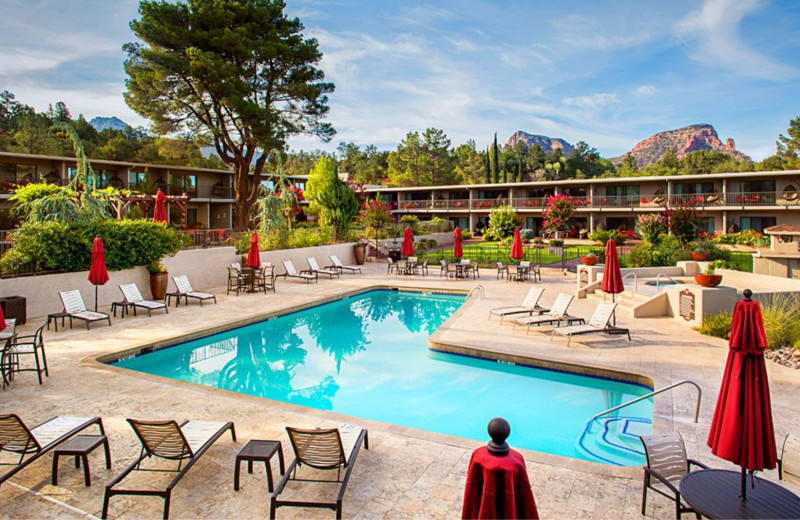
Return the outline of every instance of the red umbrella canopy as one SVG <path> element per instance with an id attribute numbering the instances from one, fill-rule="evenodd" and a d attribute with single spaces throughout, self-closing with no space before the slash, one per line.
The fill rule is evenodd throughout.
<path id="1" fill-rule="evenodd" d="M 454 258 L 460 258 L 463 256 L 462 243 L 461 245 L 462 233 L 460 228 L 456 227 L 454 231 L 454 245 L 453 254 Z"/>
<path id="2" fill-rule="evenodd" d="M 2 308 L 0 308 L 0 331 L 4 330 L 6 327 L 4 316 L 2 310 Z"/>
<path id="3" fill-rule="evenodd" d="M 403 244 L 401 252 L 402 256 L 414 256 L 413 243 L 413 234 L 409 225 L 405 230 Z"/>
<path id="4" fill-rule="evenodd" d="M 617 294 L 624 291 L 624 286 L 620 269 L 619 260 L 617 252 L 616 243 L 612 238 L 607 243 L 605 258 L 605 267 L 601 286 L 601 290 L 610 294 Z"/>
<path id="5" fill-rule="evenodd" d="M 88 280 L 95 286 L 104 284 L 109 281 L 109 277 L 104 256 L 103 243 L 99 236 L 94 239 L 91 261 L 91 265 L 88 277 Z"/>
<path id="6" fill-rule="evenodd" d="M 255 269 L 256 268 L 260 267 L 260 259 L 258 241 L 258 235 L 255 231 L 251 234 L 250 245 L 246 262 L 246 265 Z"/>
<path id="7" fill-rule="evenodd" d="M 759 302 L 749 300 L 750 290 L 745 290 L 745 300 L 737 302 L 734 308 L 729 345 L 729 351 L 719 395 L 707 443 L 715 455 L 741 466 L 743 470 L 775 469 L 777 458 L 768 381 L 763 353 L 767 346 L 764 326 Z"/>
<path id="8" fill-rule="evenodd" d="M 155 199 L 155 205 L 153 217 L 153 222 L 167 222 L 167 217 L 166 206 L 165 202 L 166 198 L 163 192 L 159 189 L 157 192 Z"/>
<path id="9" fill-rule="evenodd" d="M 514 233 L 514 237 L 511 250 L 510 257 L 515 260 L 521 260 L 523 257 L 523 252 L 521 239 L 520 234 L 520 230 L 517 226 Z"/>

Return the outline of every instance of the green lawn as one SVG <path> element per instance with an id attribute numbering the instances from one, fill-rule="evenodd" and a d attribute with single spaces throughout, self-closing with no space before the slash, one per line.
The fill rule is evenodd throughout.
<path id="1" fill-rule="evenodd" d="M 535 264 L 544 265 L 558 263 L 564 260 L 571 260 L 587 254 L 592 251 L 598 254 L 605 250 L 602 246 L 566 246 L 561 254 L 561 248 L 552 248 L 545 245 L 534 246 L 530 244 L 523 246 L 524 260 L 528 260 Z M 463 245 L 463 258 L 477 261 L 482 266 L 492 266 L 499 261 L 516 265 L 517 261 L 510 258 L 511 246 L 505 245 L 499 242 L 477 242 Z M 442 259 L 450 261 L 454 260 L 452 247 L 422 252 L 417 255 L 421 261 L 426 259 L 431 263 L 438 262 Z"/>

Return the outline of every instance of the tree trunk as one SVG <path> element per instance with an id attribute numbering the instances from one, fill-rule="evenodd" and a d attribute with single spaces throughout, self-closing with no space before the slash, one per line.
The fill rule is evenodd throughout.
<path id="1" fill-rule="evenodd" d="M 233 229 L 237 232 L 247 231 L 252 209 L 257 200 L 257 196 L 253 196 L 252 182 L 249 170 L 250 165 L 248 161 L 243 159 L 235 165 L 234 183 L 236 215 L 234 220 Z"/>

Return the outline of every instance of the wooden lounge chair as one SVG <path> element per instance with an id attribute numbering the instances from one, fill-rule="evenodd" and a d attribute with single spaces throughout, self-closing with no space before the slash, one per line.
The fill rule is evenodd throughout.
<path id="1" fill-rule="evenodd" d="M 285 273 L 278 276 L 283 276 L 284 280 L 288 277 L 304 279 L 308 283 L 313 280 L 315 283 L 319 280 L 316 272 L 311 272 L 307 270 L 302 271 L 298 273 L 292 262 L 289 260 L 284 260 L 283 263 L 285 269 Z"/>
<path id="2" fill-rule="evenodd" d="M 211 300 L 216 304 L 216 296 L 213 294 L 194 291 L 186 275 L 182 275 L 178 276 L 174 276 L 173 281 L 176 287 L 176 291 L 170 293 L 166 293 L 166 304 L 169 305 L 171 298 L 176 296 L 176 307 L 180 305 L 180 300 L 183 296 L 186 305 L 188 305 L 188 299 L 191 298 L 197 299 L 202 307 L 204 301 Z"/>
<path id="3" fill-rule="evenodd" d="M 675 502 L 676 506 L 676 518 L 680 519 L 683 512 L 695 512 L 692 508 L 682 504 L 679 489 L 680 480 L 690 471 L 692 464 L 708 470 L 707 466 L 695 460 L 688 458 L 683 439 L 678 431 L 670 431 L 664 433 L 648 436 L 639 436 L 644 448 L 647 461 L 644 467 L 644 479 L 642 491 L 642 515 L 645 515 L 648 488 Z"/>
<path id="4" fill-rule="evenodd" d="M 519 317 L 514 320 L 514 330 L 518 325 L 527 327 L 527 334 L 530 330 L 530 326 L 535 325 L 549 324 L 556 323 L 558 327 L 563 320 L 569 325 L 575 322 L 585 323 L 584 319 L 568 315 L 567 312 L 570 305 L 573 300 L 574 296 L 566 293 L 560 293 L 553 304 L 550 310 L 540 315 L 534 315 Z"/>
<path id="5" fill-rule="evenodd" d="M 286 427 L 294 451 L 295 457 L 273 494 L 271 500 L 270 518 L 274 520 L 277 507 L 287 506 L 331 509 L 335 511 L 337 520 L 341 519 L 343 498 L 360 448 L 363 442 L 365 449 L 369 448 L 367 429 L 355 425 L 342 424 L 337 428 L 308 430 Z M 280 500 L 279 496 L 290 480 L 313 482 L 334 482 L 340 485 L 339 493 L 335 502 L 324 502 L 289 500 Z M 317 470 L 337 470 L 337 477 L 335 481 L 327 480 L 297 478 L 297 470 L 302 464 Z"/>
<path id="6" fill-rule="evenodd" d="M 233 441 L 237 441 L 233 422 L 185 421 L 179 425 L 176 421 L 143 421 L 127 419 L 142 444 L 141 455 L 106 486 L 101 518 L 107 518 L 110 498 L 117 495 L 157 496 L 164 500 L 163 519 L 167 519 L 169 515 L 171 492 L 193 465 L 226 431 L 230 430 Z M 164 490 L 149 487 L 145 489 L 130 489 L 114 488 L 133 471 L 173 472 L 177 474 Z M 149 457 L 154 457 L 177 461 L 177 468 L 173 470 L 156 468 L 146 469 L 141 467 L 142 462 Z M 188 461 L 184 466 L 184 461 Z"/>
<path id="7" fill-rule="evenodd" d="M 98 426 L 101 435 L 105 435 L 101 417 L 83 417 L 59 416 L 49 420 L 29 430 L 16 414 L 0 415 L 0 452 L 7 451 L 19 454 L 21 459 L 15 464 L 1 464 L 15 466 L 5 474 L 0 475 L 0 485 L 33 462 L 46 454 L 60 444 L 94 424 Z M 32 455 L 26 459 L 26 455 Z"/>
<path id="8" fill-rule="evenodd" d="M 329 258 L 332 263 L 333 264 L 324 268 L 333 268 L 339 271 L 340 273 L 344 270 L 350 271 L 353 274 L 362 272 L 361 267 L 359 266 L 344 265 L 338 257 L 337 255 L 329 255 Z"/>
<path id="9" fill-rule="evenodd" d="M 137 313 L 136 309 L 139 307 L 147 310 L 149 318 L 151 316 L 152 310 L 164 309 L 168 315 L 168 309 L 165 302 L 152 301 L 144 299 L 138 287 L 135 283 L 119 285 L 119 287 L 124 297 L 122 304 L 133 309 L 134 317 Z"/>
<path id="10" fill-rule="evenodd" d="M 43 339 L 43 332 L 46 322 L 36 330 L 34 334 L 26 335 L 15 335 L 2 351 L 2 357 L 0 360 L 0 369 L 3 373 L 4 379 L 4 387 L 6 382 L 6 376 L 10 379 L 14 373 L 33 371 L 37 372 L 39 384 L 43 384 L 42 377 L 42 372 L 49 377 Z M 28 355 L 33 355 L 35 359 L 35 364 L 36 368 L 20 368 L 19 357 Z M 15 320 L 6 320 L 7 327 L 3 332 L 9 331 L 9 327 L 13 333 Z M 42 358 L 40 362 L 39 356 L 40 350 Z M 4 339 L 0 337 L 0 343 Z"/>
<path id="11" fill-rule="evenodd" d="M 631 340 L 630 333 L 628 329 L 611 326 L 610 322 L 614 313 L 617 304 L 612 302 L 600 302 L 587 323 L 579 325 L 570 325 L 553 329 L 551 336 L 551 341 L 556 334 L 568 337 L 568 341 L 567 346 L 569 346 L 572 336 L 595 333 L 623 334 L 627 334 L 629 342 Z"/>
<path id="12" fill-rule="evenodd" d="M 72 328 L 72 323 L 73 319 L 78 319 L 86 321 L 87 331 L 90 327 L 90 322 L 107 320 L 109 326 L 111 326 L 110 315 L 103 313 L 87 310 L 79 290 L 71 290 L 59 292 L 60 297 L 66 314 L 70 321 L 70 328 Z"/>
<path id="13" fill-rule="evenodd" d="M 537 306 L 545 288 L 536 287 L 532 287 L 527 294 L 520 306 L 514 306 L 497 308 L 489 310 L 489 320 L 493 316 L 499 316 L 502 324 L 506 316 L 511 316 L 517 314 L 524 314 L 533 315 L 534 312 L 541 314 L 550 310 Z"/>
<path id="14" fill-rule="evenodd" d="M 339 277 L 339 271 L 334 269 L 321 269 L 315 258 L 310 257 L 306 259 L 310 267 L 310 271 L 319 275 L 320 274 L 328 275 L 332 279 L 334 276 Z"/>

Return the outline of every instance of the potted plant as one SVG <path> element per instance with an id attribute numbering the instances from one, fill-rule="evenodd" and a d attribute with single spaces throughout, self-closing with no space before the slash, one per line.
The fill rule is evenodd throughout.
<path id="1" fill-rule="evenodd" d="M 597 264 L 599 260 L 598 256 L 595 253 L 591 252 L 590 253 L 586 255 L 581 257 L 581 260 L 584 265 L 591 266 Z"/>
<path id="2" fill-rule="evenodd" d="M 704 287 L 716 287 L 722 282 L 722 275 L 715 274 L 716 269 L 725 267 L 724 261 L 716 260 L 717 261 L 711 262 L 704 272 L 699 274 L 694 275 L 695 282 Z"/>
<path id="3" fill-rule="evenodd" d="M 354 244 L 354 251 L 353 251 L 355 263 L 358 265 L 362 265 L 365 263 L 367 252 L 367 247 L 368 243 L 365 237 L 362 237 L 360 241 Z"/>
<path id="4" fill-rule="evenodd" d="M 695 261 L 704 261 L 708 260 L 709 256 L 709 252 L 702 248 L 698 247 L 693 250 L 690 254 L 692 259 Z"/>
<path id="5" fill-rule="evenodd" d="M 150 286 L 152 297 L 155 301 L 163 300 L 165 297 L 168 281 L 168 273 L 166 267 L 158 260 L 156 260 L 147 265 L 146 268 L 150 275 Z"/>

